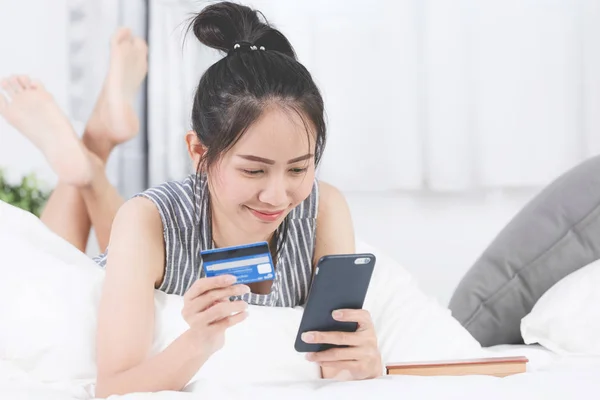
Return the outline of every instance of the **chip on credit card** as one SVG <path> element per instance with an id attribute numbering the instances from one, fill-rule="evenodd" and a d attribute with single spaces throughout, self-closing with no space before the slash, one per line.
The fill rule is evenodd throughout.
<path id="1" fill-rule="evenodd" d="M 267 242 L 259 242 L 252 244 L 207 250 L 201 252 L 203 267 L 206 277 L 212 277 L 227 274 L 234 275 L 237 279 L 235 283 L 244 284 L 275 279 L 274 268 L 269 247 Z"/>

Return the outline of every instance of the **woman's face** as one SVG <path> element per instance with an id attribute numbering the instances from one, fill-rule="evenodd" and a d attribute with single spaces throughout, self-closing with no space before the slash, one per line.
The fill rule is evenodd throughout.
<path id="1" fill-rule="evenodd" d="M 292 110 L 285 110 L 278 107 L 268 107 L 259 118 L 209 172 L 208 176 L 213 205 L 220 218 L 226 218 L 230 224 L 252 237 L 268 237 L 278 227 L 289 212 L 308 197 L 311 192 L 315 175 L 314 155 L 315 149 L 314 132 L 308 132 L 302 118 Z"/>

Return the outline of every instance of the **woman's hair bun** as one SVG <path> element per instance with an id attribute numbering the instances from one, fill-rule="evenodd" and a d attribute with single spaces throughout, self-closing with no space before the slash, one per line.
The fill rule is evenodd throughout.
<path id="1" fill-rule="evenodd" d="M 194 17 L 189 27 L 194 33 L 198 40 L 207 46 L 226 52 L 230 51 L 236 43 L 247 42 L 257 46 L 262 46 L 267 50 L 278 51 L 296 59 L 293 47 L 284 35 L 269 24 L 263 14 L 247 6 L 230 2 L 220 2 L 207 6 Z M 263 22 L 258 16 L 262 16 Z"/>

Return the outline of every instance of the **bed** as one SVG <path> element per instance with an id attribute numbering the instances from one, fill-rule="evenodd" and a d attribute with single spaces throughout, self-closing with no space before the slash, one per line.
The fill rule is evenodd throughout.
<path id="1" fill-rule="evenodd" d="M 227 330 L 225 346 L 210 358 L 190 381 L 183 392 L 142 393 L 110 397 L 127 399 L 256 398 L 353 398 L 364 397 L 416 399 L 433 398 L 510 398 L 537 399 L 566 398 L 596 398 L 600 390 L 600 355 L 577 355 L 563 351 L 551 351 L 540 345 L 506 345 L 484 348 L 434 299 L 424 294 L 407 270 L 379 250 L 359 240 L 357 250 L 376 253 L 378 261 L 364 306 L 370 311 L 378 334 L 379 346 L 384 362 L 415 361 L 514 355 L 524 355 L 530 359 L 526 373 L 500 378 L 485 376 L 444 377 L 386 376 L 368 381 L 340 382 L 319 379 L 318 368 L 293 349 L 293 343 L 302 312 L 301 308 L 275 308 L 250 306 L 250 315 L 244 323 Z M 0 399 L 94 399 L 95 367 L 95 333 L 97 306 L 104 273 L 91 259 L 51 232 L 33 215 L 0 201 L 0 251 L 2 255 L 0 289 Z M 155 340 L 151 353 L 159 352 L 187 328 L 181 315 L 182 297 L 155 292 L 156 313 Z"/>

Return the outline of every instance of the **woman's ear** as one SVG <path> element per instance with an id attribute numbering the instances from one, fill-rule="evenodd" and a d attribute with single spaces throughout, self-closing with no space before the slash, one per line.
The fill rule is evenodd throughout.
<path id="1" fill-rule="evenodd" d="M 197 170 L 198 165 L 206 151 L 206 147 L 202 144 L 198 138 L 197 134 L 192 130 L 191 130 L 186 133 L 185 137 L 188 153 L 192 161 L 194 166 L 194 170 Z"/>

